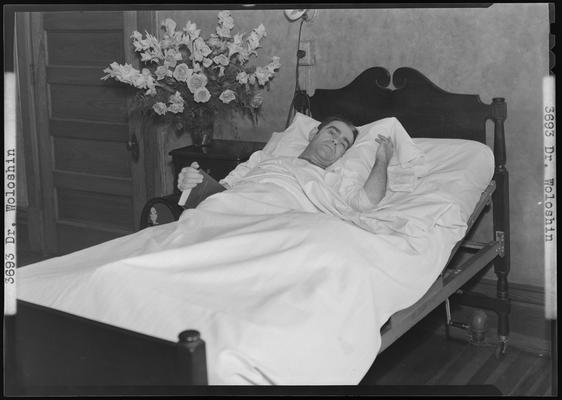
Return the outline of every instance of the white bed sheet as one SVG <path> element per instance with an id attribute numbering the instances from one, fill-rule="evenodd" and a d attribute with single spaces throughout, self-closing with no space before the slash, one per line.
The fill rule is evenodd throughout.
<path id="1" fill-rule="evenodd" d="M 209 384 L 281 384 L 286 385 L 357 384 L 374 361 L 380 346 L 380 328 L 393 313 L 409 306 L 421 298 L 440 273 L 454 245 L 464 234 L 467 225 L 463 210 L 470 200 L 454 198 L 455 192 L 445 189 L 474 168 L 483 168 L 480 161 L 478 166 L 452 164 L 441 178 L 442 192 L 433 180 L 439 167 L 420 181 L 413 193 L 390 193 L 396 200 L 396 208 L 388 203 L 367 215 L 339 215 L 345 219 L 318 212 L 305 212 L 282 208 L 284 203 L 271 204 L 270 193 L 257 186 L 245 185 L 214 195 L 194 210 L 186 210 L 178 222 L 155 227 L 61 257 L 18 269 L 18 298 L 171 341 L 176 341 L 178 333 L 186 329 L 198 329 L 207 344 Z M 470 178 L 462 188 L 462 197 L 470 191 L 475 204 L 486 185 L 483 179 Z M 406 195 L 414 196 L 411 217 L 419 220 L 413 226 L 397 224 L 394 217 L 408 213 Z M 237 205 L 255 212 L 234 214 Z M 494 170 L 492 162 L 487 165 L 488 183 Z M 458 147 L 462 155 L 471 148 L 470 144 Z M 431 208 L 429 220 L 423 212 L 426 206 Z M 441 212 L 435 214 L 433 199 Z M 224 205 L 229 205 L 231 212 L 224 213 Z M 299 184 L 300 178 L 289 184 Z"/>

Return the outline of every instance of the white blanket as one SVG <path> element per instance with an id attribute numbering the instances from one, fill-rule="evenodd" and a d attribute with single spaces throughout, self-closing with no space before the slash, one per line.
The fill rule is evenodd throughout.
<path id="1" fill-rule="evenodd" d="M 423 223 L 404 229 L 389 217 L 388 206 L 364 215 L 349 215 L 344 207 L 328 202 L 318 185 L 296 174 L 284 183 L 244 184 L 208 198 L 197 209 L 185 211 L 178 222 L 155 227 L 58 258 L 47 260 L 18 270 L 18 298 L 164 339 L 176 341 L 178 333 L 186 329 L 198 329 L 207 345 L 209 384 L 280 384 L 284 385 L 357 384 L 372 364 L 380 346 L 380 328 L 393 313 L 414 303 L 423 295 L 440 273 L 454 244 L 463 236 L 466 225 L 459 218 L 458 206 L 439 210 L 451 224 L 427 223 L 422 200 L 413 211 Z M 312 211 L 321 204 L 337 216 Z M 301 195 L 288 197 L 287 193 L 297 193 L 297 187 L 305 188 Z M 299 203 L 307 212 L 295 210 Z"/>

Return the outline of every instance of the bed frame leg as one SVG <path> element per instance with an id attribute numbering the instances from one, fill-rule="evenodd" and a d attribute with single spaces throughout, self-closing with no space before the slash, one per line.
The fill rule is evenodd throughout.
<path id="1" fill-rule="evenodd" d="M 497 277 L 497 302 L 507 305 L 496 310 L 498 317 L 498 347 L 496 353 L 497 358 L 502 356 L 506 353 L 509 333 L 509 309 L 510 301 L 509 296 L 508 279 L 507 279 L 510 267 L 509 197 L 508 172 L 503 163 L 500 163 L 496 168 L 495 176 L 496 186 L 493 202 L 494 206 L 493 215 L 493 222 L 496 240 L 500 242 L 500 251 L 498 256 L 494 261 L 494 270 Z"/>
<path id="2" fill-rule="evenodd" d="M 199 332 L 195 330 L 186 330 L 179 333 L 179 341 L 177 344 L 178 368 L 177 373 L 177 381 L 179 385 L 208 385 L 207 375 L 205 342 L 202 340 Z"/>

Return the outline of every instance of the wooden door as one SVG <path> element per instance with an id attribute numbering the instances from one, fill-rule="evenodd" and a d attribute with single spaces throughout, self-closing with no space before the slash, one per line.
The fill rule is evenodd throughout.
<path id="1" fill-rule="evenodd" d="M 31 13 L 30 27 L 35 79 L 35 104 L 37 116 L 37 132 L 40 149 L 39 156 L 46 243 L 48 252 L 64 254 L 133 232 L 137 229 L 140 212 L 146 200 L 142 138 L 133 120 L 129 120 L 130 89 L 115 82 L 101 80 L 104 68 L 114 61 L 121 63 L 131 62 L 132 54 L 129 37 L 136 24 L 135 12 L 78 12 L 63 12 Z M 130 151 L 133 135 L 138 143 L 138 160 Z"/>

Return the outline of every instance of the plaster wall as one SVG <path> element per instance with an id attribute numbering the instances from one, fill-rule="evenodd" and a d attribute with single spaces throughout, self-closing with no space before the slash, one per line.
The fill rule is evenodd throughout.
<path id="1" fill-rule="evenodd" d="M 548 5 L 544 3 L 499 3 L 487 8 L 397 9 L 321 9 L 315 19 L 303 26 L 302 39 L 313 41 L 315 65 L 302 68 L 302 83 L 310 92 L 317 88 L 336 88 L 346 85 L 361 71 L 372 66 L 384 66 L 391 72 L 401 66 L 409 66 L 418 69 L 444 90 L 461 93 L 480 94 L 483 101 L 489 103 L 493 97 L 505 97 L 508 105 L 508 117 L 506 122 L 507 164 L 510 175 L 512 258 L 511 282 L 544 287 L 542 179 L 543 174 L 541 125 L 542 117 L 542 78 L 548 74 L 548 40 L 549 28 Z M 232 14 L 236 26 L 234 30 L 248 32 L 263 22 L 268 34 L 257 62 L 264 65 L 272 55 L 280 56 L 282 66 L 265 97 L 263 117 L 258 128 L 242 121 L 237 121 L 238 137 L 243 140 L 267 141 L 272 132 L 284 129 L 294 86 L 296 41 L 298 33 L 298 23 L 289 23 L 281 10 L 234 10 Z M 182 27 L 188 20 L 195 21 L 205 37 L 215 29 L 217 11 L 200 10 L 190 11 L 157 11 L 158 22 L 170 16 Z M 232 138 L 234 131 L 230 123 L 222 122 L 217 128 L 217 137 Z M 189 138 L 168 136 L 165 146 L 171 148 L 189 144 Z M 476 238 L 492 233 L 488 217 L 483 227 L 474 234 Z"/>

